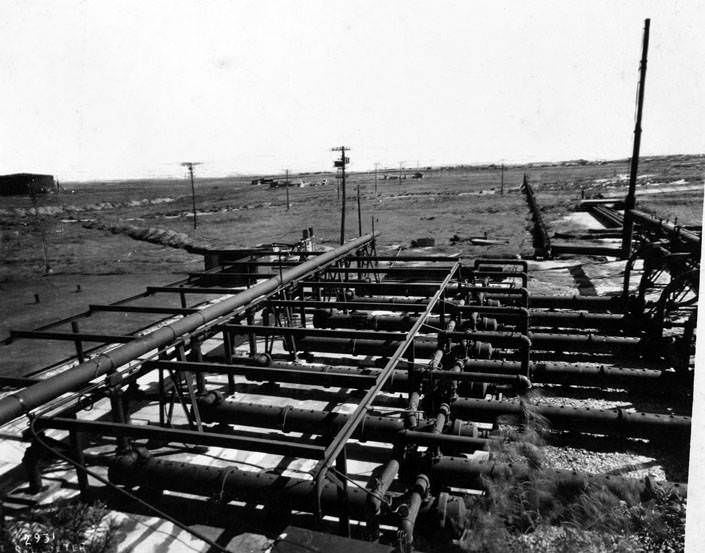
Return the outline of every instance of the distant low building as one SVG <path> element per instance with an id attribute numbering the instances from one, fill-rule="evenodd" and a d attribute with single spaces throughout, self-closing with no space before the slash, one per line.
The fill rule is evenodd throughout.
<path id="1" fill-rule="evenodd" d="M 273 184 L 277 184 L 277 180 L 270 178 L 266 178 L 262 177 L 264 178 L 257 178 L 252 180 L 251 183 L 252 185 L 269 184 L 271 188 Z"/>
<path id="2" fill-rule="evenodd" d="M 53 175 L 48 175 L 24 173 L 17 173 L 19 174 L 0 175 L 0 195 L 4 196 L 17 195 L 24 195 L 46 193 L 55 189 L 56 185 Z"/>

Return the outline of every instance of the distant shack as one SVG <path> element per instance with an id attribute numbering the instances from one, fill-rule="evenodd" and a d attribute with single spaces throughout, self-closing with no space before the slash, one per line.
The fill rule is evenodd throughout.
<path id="1" fill-rule="evenodd" d="M 0 175 L 0 196 L 21 195 L 39 194 L 46 193 L 55 189 L 56 187 L 55 181 L 53 175 L 48 175 L 24 173 L 17 173 L 19 174 Z"/>

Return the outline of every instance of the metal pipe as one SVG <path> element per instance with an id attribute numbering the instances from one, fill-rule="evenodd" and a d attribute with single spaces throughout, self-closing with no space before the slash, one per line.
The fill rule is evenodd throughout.
<path id="1" fill-rule="evenodd" d="M 652 231 L 664 234 L 670 239 L 678 241 L 691 253 L 699 259 L 701 250 L 701 238 L 698 234 L 666 221 L 665 222 L 647 213 L 632 208 L 629 212 L 635 222 L 647 228 Z"/>
<path id="2" fill-rule="evenodd" d="M 336 433 L 348 421 L 349 415 L 337 412 L 300 409 L 289 406 L 283 407 L 237 402 L 223 401 L 218 394 L 212 392 L 199 399 L 198 405 L 203 421 L 209 422 L 277 429 L 285 433 L 298 432 L 323 435 Z M 461 423 L 455 430 L 454 435 L 440 434 L 435 436 L 423 431 L 406 430 L 405 418 L 365 415 L 364 419 L 352 434 L 352 438 L 361 441 L 370 441 L 390 443 L 418 443 L 418 445 L 446 445 L 455 451 L 461 450 L 471 452 L 488 448 L 488 440 L 477 438 L 477 431 L 474 425 Z"/>
<path id="3" fill-rule="evenodd" d="M 367 510 L 366 527 L 368 538 L 373 541 L 379 540 L 380 532 L 380 519 L 382 511 L 381 507 L 384 497 L 395 478 L 401 465 L 397 459 L 392 458 L 378 470 L 374 471 L 369 482 L 367 487 L 370 492 L 367 499 Z"/>
<path id="4" fill-rule="evenodd" d="M 621 249 L 618 245 L 612 246 L 598 245 L 568 244 L 554 243 L 552 247 L 552 253 L 555 255 L 569 254 L 578 255 L 605 256 L 620 257 Z"/>
<path id="5" fill-rule="evenodd" d="M 286 284 L 304 276 L 318 268 L 358 249 L 372 241 L 374 237 L 368 234 L 345 244 L 331 251 L 285 271 L 281 275 L 254 286 L 247 290 L 139 337 L 122 346 L 101 354 L 64 372 L 8 396 L 0 399 L 0 425 L 5 423 L 48 401 L 53 399 L 142 356 L 169 344 L 179 337 L 194 331 L 203 325 L 243 307 Z"/>
<path id="6" fill-rule="evenodd" d="M 526 195 L 527 199 L 534 223 L 534 233 L 537 255 L 550 259 L 552 256 L 552 249 L 550 240 L 547 229 L 542 216 L 541 211 L 532 188 L 527 179 L 526 174 L 524 174 L 523 179 L 522 188 Z"/>
<path id="7" fill-rule="evenodd" d="M 233 500 L 256 504 L 278 505 L 293 510 L 312 513 L 315 503 L 316 481 L 283 476 L 269 472 L 240 470 L 232 466 L 224 468 L 152 458 L 146 450 L 141 449 L 117 457 L 109 468 L 108 474 L 111 482 L 128 486 L 149 485 L 151 489 L 164 490 L 214 498 L 226 503 Z M 321 487 L 321 505 L 324 514 L 339 516 L 339 510 L 337 485 L 325 480 Z M 364 520 L 366 510 L 367 494 L 363 489 L 351 485 L 346 493 L 350 512 L 360 520 Z"/>
<path id="8" fill-rule="evenodd" d="M 40 416 L 35 419 L 35 429 L 52 429 L 81 432 L 98 435 L 153 440 L 169 443 L 184 443 L 249 451 L 255 451 L 267 454 L 316 459 L 322 458 L 326 447 L 318 443 L 304 440 L 273 440 L 268 437 L 263 437 L 231 433 L 225 434 L 216 432 L 188 430 L 152 425 L 132 424 L 123 424 L 110 422 L 71 418 L 49 417 Z"/>
<path id="9" fill-rule="evenodd" d="M 402 553 L 411 553 L 413 550 L 413 533 L 416 520 L 422 503 L 428 495 L 430 487 L 430 479 L 424 474 L 419 474 L 416 479 L 410 491 L 408 500 L 401 515 L 401 519 L 399 523 L 399 531 L 401 542 L 401 549 Z"/>
<path id="10" fill-rule="evenodd" d="M 524 480 L 530 477 L 532 473 L 528 466 L 515 463 L 507 464 L 503 463 L 476 461 L 461 457 L 443 456 L 431 461 L 429 473 L 435 485 L 481 490 L 487 489 L 487 479 L 510 478 Z M 544 469 L 540 474 L 545 480 L 554 482 L 558 488 L 569 488 L 580 491 L 591 485 L 601 488 L 606 488 L 622 499 L 632 502 L 649 500 L 654 497 L 654 490 L 662 490 L 674 493 L 682 497 L 687 496 L 687 485 L 669 482 L 659 482 L 648 479 L 636 479 L 605 475 L 598 475 L 566 470 Z"/>
<path id="11" fill-rule="evenodd" d="M 467 305 L 463 306 L 447 303 L 448 311 L 467 318 L 474 313 L 491 315 L 492 319 L 480 318 L 483 323 L 474 330 L 494 330 L 488 321 L 495 320 L 505 323 L 522 325 L 522 332 L 528 333 L 528 328 L 524 330 L 527 323 L 533 326 L 556 328 L 569 328 L 609 330 L 622 331 L 629 325 L 627 319 L 623 314 L 576 312 L 558 312 L 538 310 L 530 310 L 520 307 L 500 307 Z M 390 331 L 407 330 L 416 321 L 416 317 L 408 315 L 374 314 L 361 310 L 347 313 L 334 309 L 314 311 L 314 327 L 325 328 L 351 328 Z M 432 316 L 427 319 L 429 327 L 440 327 L 440 316 Z"/>
<path id="12" fill-rule="evenodd" d="M 473 331 L 448 333 L 449 337 L 459 340 L 469 340 L 475 343 L 489 343 L 496 347 L 521 350 L 522 358 L 526 360 L 525 353 L 528 349 L 555 352 L 581 352 L 624 355 L 637 353 L 643 344 L 640 338 L 615 336 L 537 333 L 531 333 L 528 337 L 522 334 L 508 332 Z M 402 343 L 397 340 L 384 340 L 324 337 L 304 337 L 297 341 L 297 350 L 305 352 L 328 352 L 339 353 L 344 352 L 350 355 L 371 355 L 388 356 Z M 415 339 L 415 351 L 418 357 L 425 359 L 432 359 L 437 349 L 436 340 L 422 336 Z"/>
<path id="13" fill-rule="evenodd" d="M 374 383 L 381 369 L 347 367 L 290 365 L 277 363 L 264 367 L 255 365 L 211 363 L 199 363 L 168 361 L 149 361 L 149 368 L 180 370 L 198 373 L 207 373 L 236 375 L 242 375 L 249 380 L 259 382 L 276 382 L 340 388 L 365 389 Z M 507 373 L 496 372 L 465 372 L 451 376 L 447 371 L 441 369 L 435 370 L 422 369 L 417 372 L 422 377 L 440 380 L 457 380 L 465 382 L 489 382 L 514 385 L 521 389 L 531 385 L 523 376 L 511 373 L 514 367 L 510 366 Z M 397 368 L 383 387 L 383 391 L 406 392 L 409 388 L 409 377 L 408 370 Z"/>
<path id="14" fill-rule="evenodd" d="M 642 53 L 640 65 L 640 79 L 637 94 L 637 107 L 634 132 L 633 150 L 630 165 L 630 171 L 629 188 L 625 200 L 625 211 L 623 231 L 622 250 L 622 259 L 628 259 L 631 254 L 633 220 L 631 211 L 635 206 L 636 185 L 642 129 L 641 126 L 643 109 L 643 105 L 649 41 L 650 19 L 646 18 L 644 23 L 644 27 L 642 49 Z"/>
<path id="15" fill-rule="evenodd" d="M 546 418 L 553 429 L 591 433 L 628 436 L 665 440 L 688 440 L 690 436 L 691 418 L 686 416 L 666 415 L 642 412 L 630 412 L 620 409 L 609 410 L 588 408 L 559 407 L 542 405 L 531 405 L 530 412 Z M 519 402 L 472 399 L 459 399 L 451 405 L 453 414 L 462 419 L 480 422 L 495 422 L 497 418 L 502 416 L 523 417 L 526 412 L 524 408 Z"/>
<path id="16" fill-rule="evenodd" d="M 362 311 L 356 311 L 348 314 L 337 310 L 318 310 L 314 312 L 313 325 L 317 328 L 337 328 L 368 329 L 378 331 L 408 331 L 417 321 L 419 317 L 409 315 L 375 314 Z M 426 318 L 425 324 L 421 328 L 421 332 L 430 333 L 443 326 L 440 316 L 432 316 Z M 494 319 L 479 318 L 477 330 L 492 330 L 497 326 L 490 321 Z"/>
<path id="17" fill-rule="evenodd" d="M 577 294 L 568 296 L 544 295 L 536 295 L 532 294 L 529 298 L 529 306 L 533 308 L 585 310 L 593 312 L 608 312 L 621 313 L 621 299 L 617 296 L 585 296 Z M 486 295 L 490 298 L 498 297 L 492 294 Z"/>

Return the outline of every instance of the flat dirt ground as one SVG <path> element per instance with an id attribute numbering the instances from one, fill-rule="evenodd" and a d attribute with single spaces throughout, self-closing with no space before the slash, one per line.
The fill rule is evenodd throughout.
<path id="1" fill-rule="evenodd" d="M 127 226 L 166 229 L 181 234 L 179 240 L 212 247 L 249 247 L 262 243 L 296 241 L 304 228 L 314 227 L 317 247 L 334 247 L 339 239 L 340 217 L 336 180 L 333 174 L 292 176 L 291 180 L 318 183 L 327 178 L 328 185 L 290 188 L 290 210 L 286 208 L 286 189 L 251 185 L 251 177 L 196 180 L 199 229 L 193 230 L 190 185 L 186 180 L 152 180 L 113 182 L 62 183 L 62 192 L 42 196 L 33 203 L 27 196 L 3 197 L 0 206 L 0 340 L 6 337 L 10 329 L 30 329 L 84 310 L 89 303 L 106 303 L 141 292 L 148 285 L 168 283 L 202 267 L 202 259 L 177 248 L 132 239 L 122 232 Z M 397 173 L 379 171 L 376 194 L 373 174 L 350 174 L 347 184 L 347 237 L 358 233 L 356 190 L 360 189 L 363 233 L 371 230 L 373 217 L 380 253 L 410 248 L 412 239 L 433 237 L 436 247 L 419 250 L 425 253 L 456 253 L 472 257 L 484 254 L 533 254 L 531 220 L 525 197 L 519 188 L 524 173 L 533 185 L 551 230 L 571 230 L 560 221 L 582 197 L 624 196 L 627 180 L 628 160 L 614 162 L 546 164 L 506 167 L 504 173 L 504 195 L 500 195 L 500 171 L 498 166 L 420 169 L 424 178 L 399 180 Z M 638 206 L 683 224 L 701 225 L 705 156 L 669 156 L 641 160 Z M 33 357 L 36 365 L 37 350 L 20 352 L 15 348 L 2 354 L 0 373 L 17 375 Z M 500 243 L 492 246 L 475 246 L 467 239 L 486 237 Z M 45 275 L 43 236 L 50 273 Z M 454 235 L 462 240 L 451 243 Z"/>

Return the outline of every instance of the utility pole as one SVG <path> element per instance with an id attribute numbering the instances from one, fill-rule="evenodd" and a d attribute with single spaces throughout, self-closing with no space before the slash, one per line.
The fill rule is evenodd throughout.
<path id="1" fill-rule="evenodd" d="M 400 161 L 399 178 L 399 184 L 401 185 L 402 176 L 403 168 L 403 161 Z"/>
<path id="2" fill-rule="evenodd" d="M 374 187 L 375 195 L 377 195 L 378 191 L 378 171 L 379 163 L 375 161 L 374 170 Z"/>
<path id="3" fill-rule="evenodd" d="M 500 192 L 502 197 L 504 193 L 504 165 L 502 162 L 500 168 L 501 174 L 500 172 L 501 178 L 501 190 Z"/>
<path id="4" fill-rule="evenodd" d="M 625 199 L 625 207 L 623 223 L 622 259 L 628 259 L 631 254 L 632 242 L 633 220 L 631 211 L 635 206 L 635 191 L 637 176 L 642 128 L 641 129 L 646 71 L 647 65 L 647 57 L 649 41 L 650 19 L 646 18 L 644 24 L 642 51 L 640 66 L 640 76 L 637 99 L 637 110 L 634 134 L 633 151 L 631 161 L 629 186 L 628 193 Z"/>
<path id="5" fill-rule="evenodd" d="M 285 186 L 286 188 L 286 208 L 288 212 L 290 208 L 289 183 L 289 172 L 287 168 L 286 170 Z"/>
<path id="6" fill-rule="evenodd" d="M 341 156 L 339 160 L 334 161 L 334 167 L 340 170 L 340 175 L 342 191 L 341 217 L 340 238 L 340 244 L 342 245 L 345 240 L 345 226 L 346 204 L 346 179 L 345 167 L 349 162 L 349 158 L 344 155 L 350 149 L 344 146 L 333 148 L 331 151 L 341 151 Z"/>
<path id="7" fill-rule="evenodd" d="M 362 225 L 361 210 L 360 189 L 360 185 L 358 181 L 357 186 L 357 202 L 358 222 L 358 226 L 359 236 L 362 236 Z"/>
<path id="8" fill-rule="evenodd" d="M 187 167 L 189 173 L 192 192 L 193 218 L 193 226 L 195 230 L 197 227 L 197 219 L 196 208 L 195 191 L 194 178 L 193 167 L 202 163 L 198 162 L 184 162 L 180 165 Z"/>

